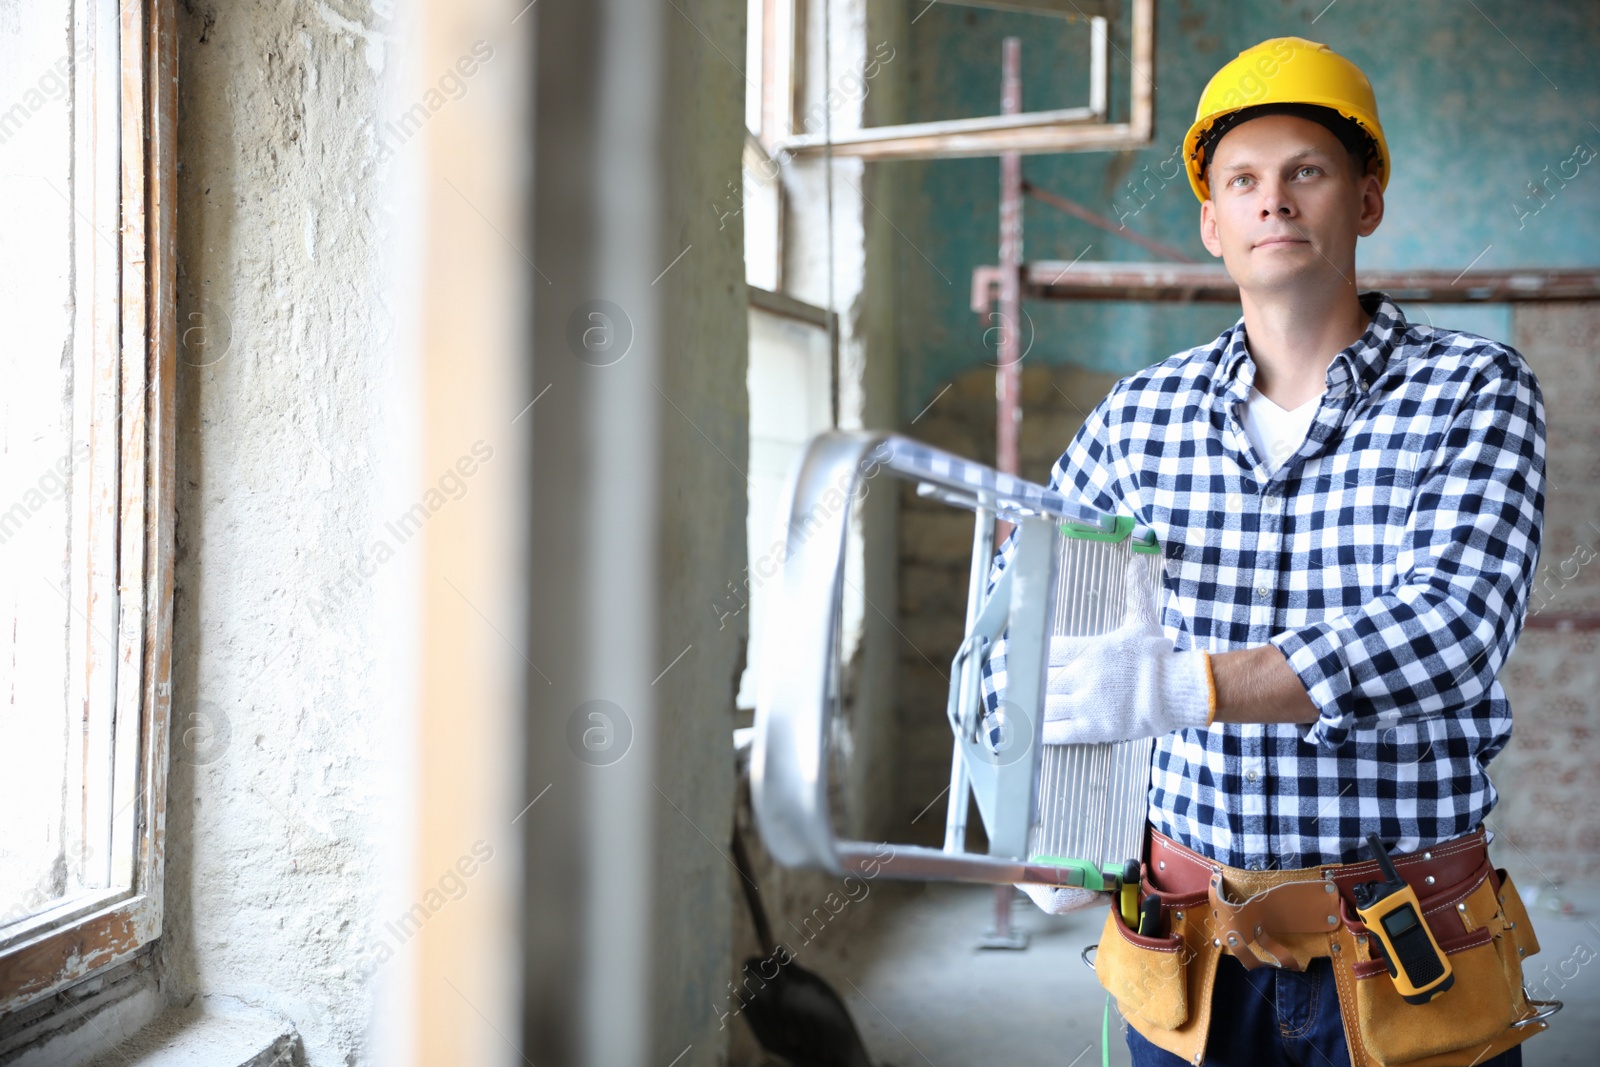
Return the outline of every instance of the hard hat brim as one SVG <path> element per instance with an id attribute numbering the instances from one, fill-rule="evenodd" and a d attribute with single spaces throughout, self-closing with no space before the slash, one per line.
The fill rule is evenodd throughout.
<path id="1" fill-rule="evenodd" d="M 1209 114 L 1191 126 L 1183 142 L 1184 159 L 1191 187 L 1200 201 L 1210 200 L 1209 185 L 1205 175 L 1201 147 L 1213 127 L 1227 116 L 1265 104 L 1252 104 Z M 1377 171 L 1381 190 L 1386 190 L 1390 171 L 1388 146 L 1381 127 L 1373 116 L 1361 109 L 1352 107 L 1346 102 L 1324 98 L 1312 98 L 1306 97 L 1292 102 L 1323 107 L 1338 114 L 1354 123 L 1376 146 Z"/>

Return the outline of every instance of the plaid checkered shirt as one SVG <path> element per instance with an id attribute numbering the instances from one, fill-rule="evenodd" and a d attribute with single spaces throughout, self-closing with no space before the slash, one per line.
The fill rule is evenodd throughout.
<path id="1" fill-rule="evenodd" d="M 1149 821 L 1166 835 L 1223 864 L 1250 869 L 1306 867 L 1368 859 L 1364 836 L 1374 830 L 1392 851 L 1420 849 L 1476 829 L 1497 801 L 1486 765 L 1510 740 L 1512 711 L 1496 676 L 1514 646 L 1526 613 L 1538 559 L 1544 508 L 1545 426 L 1540 386 L 1520 352 L 1482 337 L 1410 323 L 1386 294 L 1369 292 L 1360 299 L 1373 320 L 1362 338 L 1333 358 L 1316 416 L 1300 448 L 1270 477 L 1240 421 L 1256 373 L 1241 320 L 1215 340 L 1123 378 L 1093 411 L 1056 464 L 1049 483 L 1105 512 L 1130 513 L 1155 531 L 1163 546 L 1162 625 L 1176 648 L 1220 652 L 1271 643 L 1281 650 L 1320 713 L 1312 724 L 1220 724 L 1170 733 L 1156 740 Z M 991 653 L 982 686 L 989 709 L 997 708 L 1006 687 L 1004 638 Z M 1011 558 L 1010 538 L 996 555 L 996 577 Z"/>

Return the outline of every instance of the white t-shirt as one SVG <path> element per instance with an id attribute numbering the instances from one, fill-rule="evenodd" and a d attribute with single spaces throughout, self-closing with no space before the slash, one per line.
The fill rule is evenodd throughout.
<path id="1" fill-rule="evenodd" d="M 1291 411 L 1286 411 L 1252 386 L 1246 403 L 1243 423 L 1248 437 L 1257 454 L 1264 459 L 1268 473 L 1275 473 L 1303 442 L 1320 404 L 1321 393 Z"/>

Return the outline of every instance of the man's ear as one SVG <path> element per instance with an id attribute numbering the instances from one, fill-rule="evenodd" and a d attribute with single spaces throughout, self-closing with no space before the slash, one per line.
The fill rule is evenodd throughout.
<path id="1" fill-rule="evenodd" d="M 1222 258 L 1222 248 L 1217 228 L 1214 204 L 1212 200 L 1208 199 L 1201 203 L 1200 226 L 1200 234 L 1203 244 L 1211 255 L 1216 258 Z"/>
<path id="2" fill-rule="evenodd" d="M 1378 177 L 1369 173 L 1362 178 L 1360 210 L 1357 231 L 1360 237 L 1370 236 L 1378 227 L 1384 215 L 1384 195 Z"/>

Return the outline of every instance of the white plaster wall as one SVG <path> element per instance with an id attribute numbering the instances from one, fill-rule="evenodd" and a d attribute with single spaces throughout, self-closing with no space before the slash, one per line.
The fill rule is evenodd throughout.
<path id="1" fill-rule="evenodd" d="M 405 595 L 415 550 L 383 525 L 404 510 L 392 488 L 407 471 L 408 443 L 392 432 L 406 368 L 398 363 L 386 271 L 396 219 L 389 182 L 407 146 L 389 134 L 390 154 L 379 147 L 381 88 L 394 60 L 393 5 L 377 0 L 229 3 L 180 0 L 179 237 L 180 345 L 173 756 L 168 821 L 166 921 L 160 950 L 168 999 L 179 1004 L 194 994 L 225 995 L 287 1016 L 299 1030 L 310 1065 L 367 1063 L 371 960 L 400 941 L 379 918 L 386 816 L 395 807 L 398 746 L 410 718 L 388 691 L 382 650 L 391 647 L 374 606 Z"/>

